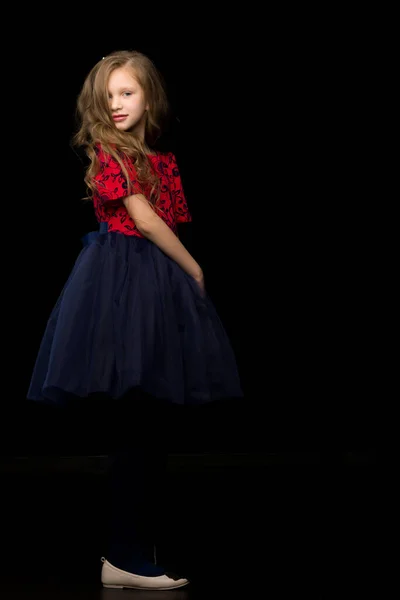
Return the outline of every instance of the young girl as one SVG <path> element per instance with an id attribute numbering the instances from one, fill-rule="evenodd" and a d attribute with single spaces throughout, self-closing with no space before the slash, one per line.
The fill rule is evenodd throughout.
<path id="1" fill-rule="evenodd" d="M 168 574 L 154 559 L 154 527 L 159 513 L 154 487 L 165 471 L 168 439 L 173 423 L 169 419 L 175 406 L 201 405 L 218 399 L 243 397 L 234 354 L 227 335 L 205 288 L 202 269 L 181 243 L 177 235 L 177 224 L 191 221 L 175 156 L 171 152 L 161 153 L 154 149 L 169 108 L 161 76 L 149 58 L 138 52 L 120 51 L 106 56 L 95 65 L 86 78 L 76 104 L 80 125 L 73 141 L 84 148 L 89 160 L 85 180 L 100 230 L 87 234 L 83 240 L 84 245 L 49 319 L 38 354 L 28 394 L 29 399 L 65 406 L 102 396 L 112 400 L 115 410 L 109 422 L 121 432 L 121 446 L 114 456 L 110 474 L 110 494 L 105 517 L 111 528 L 107 558 L 102 558 L 102 581 L 104 586 L 150 589 L 170 589 L 186 585 L 189 580 Z"/>

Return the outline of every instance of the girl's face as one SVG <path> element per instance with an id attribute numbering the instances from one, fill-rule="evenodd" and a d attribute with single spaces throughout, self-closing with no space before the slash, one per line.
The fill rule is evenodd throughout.
<path id="1" fill-rule="evenodd" d="M 143 140 L 145 131 L 146 113 L 149 107 L 146 102 L 143 89 L 135 78 L 129 68 L 122 67 L 114 70 L 111 74 L 108 81 L 108 93 L 109 105 L 115 125 L 121 131 L 126 131 L 133 132 Z"/>

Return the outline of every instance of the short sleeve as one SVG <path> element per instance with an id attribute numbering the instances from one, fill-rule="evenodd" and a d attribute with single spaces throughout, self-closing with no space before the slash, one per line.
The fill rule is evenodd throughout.
<path id="1" fill-rule="evenodd" d="M 107 153 L 98 145 L 96 151 L 100 164 L 100 169 L 98 173 L 95 177 L 95 183 L 97 190 L 97 194 L 99 199 L 102 204 L 109 204 L 118 205 L 122 203 L 122 199 L 128 196 L 128 189 L 127 180 L 119 164 L 111 155 Z M 136 174 L 133 164 L 130 160 L 123 160 L 123 163 L 127 170 L 131 183 L 131 194 L 143 192 L 142 191 L 137 181 Z"/>
<path id="2" fill-rule="evenodd" d="M 171 154 L 172 182 L 172 186 L 173 202 L 176 220 L 177 223 L 192 222 L 192 217 L 188 209 L 180 174 L 175 156 Z"/>

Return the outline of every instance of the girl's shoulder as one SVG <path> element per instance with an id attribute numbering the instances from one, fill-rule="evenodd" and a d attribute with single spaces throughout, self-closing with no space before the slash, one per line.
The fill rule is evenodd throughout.
<path id="1" fill-rule="evenodd" d="M 108 154 L 105 150 L 100 142 L 96 142 L 94 146 L 94 150 L 96 154 L 98 159 L 102 162 L 107 162 L 111 161 L 112 162 L 114 160 L 111 155 Z"/>
<path id="2" fill-rule="evenodd" d="M 171 151 L 157 151 L 159 152 L 149 155 L 152 158 L 157 158 L 162 161 L 168 164 L 176 163 L 176 159 L 174 153 Z"/>
<path id="3" fill-rule="evenodd" d="M 163 169 L 167 168 L 172 170 L 177 168 L 177 163 L 175 155 L 172 151 L 159 151 L 153 150 L 149 153 L 147 153 L 147 157 L 156 165 L 162 166 Z M 105 151 L 100 142 L 98 142 L 93 146 L 97 156 L 101 163 L 105 163 L 111 165 L 116 165 L 115 159 Z M 129 166 L 131 167 L 133 163 L 131 160 L 128 160 Z M 128 157 L 124 156 L 123 158 L 124 162 Z M 112 149 L 115 149 L 114 145 Z"/>
<path id="4" fill-rule="evenodd" d="M 150 160 L 157 165 L 164 167 L 162 168 L 174 169 L 176 166 L 176 159 L 174 153 L 170 151 L 157 151 L 157 153 L 147 155 Z"/>

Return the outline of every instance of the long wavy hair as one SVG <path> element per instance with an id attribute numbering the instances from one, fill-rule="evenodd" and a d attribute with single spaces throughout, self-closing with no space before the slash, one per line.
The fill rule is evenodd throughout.
<path id="1" fill-rule="evenodd" d="M 161 210 L 158 206 L 160 195 L 159 179 L 146 154 L 146 146 L 152 148 L 161 134 L 170 114 L 164 79 L 151 60 L 139 51 L 116 51 L 106 56 L 93 67 L 87 76 L 77 99 L 76 114 L 78 128 L 72 139 L 73 145 L 83 147 L 89 159 L 89 165 L 86 170 L 84 179 L 88 195 L 84 200 L 92 200 L 96 187 L 94 179 L 100 167 L 95 148 L 100 143 L 104 151 L 112 156 L 119 164 L 127 180 L 129 196 L 132 192 L 132 186 L 123 161 L 127 158 L 133 162 L 139 185 L 150 191 L 146 196 L 153 209 Z M 146 118 L 144 143 L 132 133 L 118 130 L 113 121 L 108 98 L 108 82 L 111 72 L 122 67 L 128 67 L 142 88 L 149 107 Z"/>

